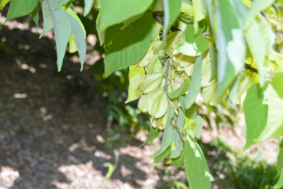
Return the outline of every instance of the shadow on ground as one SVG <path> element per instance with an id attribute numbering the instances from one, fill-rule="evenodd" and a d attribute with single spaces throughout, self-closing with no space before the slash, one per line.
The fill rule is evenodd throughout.
<path id="1" fill-rule="evenodd" d="M 108 149 L 104 142 L 108 137 L 105 120 L 102 111 L 106 103 L 90 90 L 95 86 L 94 80 L 88 76 L 88 66 L 80 73 L 80 63 L 73 62 L 73 55 L 67 54 L 61 72 L 57 73 L 55 45 L 54 41 L 46 37 L 38 39 L 39 35 L 26 30 L 15 29 L 11 30 L 2 25 L 0 32 L 1 40 L 6 42 L 1 44 L 0 53 L 0 167 L 0 188 L 22 189 L 77 188 L 139 188 L 143 185 L 156 188 L 162 185 L 162 175 L 158 169 L 149 168 L 150 162 L 139 161 L 145 156 L 149 156 L 145 151 L 138 147 L 142 142 L 135 139 L 128 133 L 121 133 L 120 137 L 112 142 L 113 149 Z M 117 168 L 110 180 L 103 180 L 108 169 L 102 165 L 107 162 L 114 163 L 114 157 L 113 148 L 119 150 L 120 160 Z M 131 143 L 132 147 L 127 145 Z"/>

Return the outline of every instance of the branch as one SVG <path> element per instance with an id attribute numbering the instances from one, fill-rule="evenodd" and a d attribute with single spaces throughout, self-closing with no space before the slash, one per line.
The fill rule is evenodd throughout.
<path id="1" fill-rule="evenodd" d="M 162 18 L 155 13 L 151 13 L 153 14 L 153 18 L 162 25 L 164 26 L 164 22 L 163 18 Z M 245 63 L 245 64 L 244 68 L 258 74 L 258 70 L 257 69 L 252 67 L 249 65 Z M 181 30 L 174 26 L 171 26 L 170 30 L 173 31 L 181 31 Z M 209 35 L 211 34 L 207 34 L 205 35 Z"/>
<path id="2" fill-rule="evenodd" d="M 166 94 L 168 105 L 170 105 L 170 103 L 168 95 L 168 85 L 170 85 L 166 83 L 168 83 L 169 74 L 170 64 L 170 57 L 167 57 L 166 62 L 166 70 L 165 79 L 165 83 L 164 90 Z M 181 132 L 179 127 L 176 122 L 175 118 L 173 117 L 174 126 L 180 136 L 183 141 L 184 141 L 184 138 Z"/>

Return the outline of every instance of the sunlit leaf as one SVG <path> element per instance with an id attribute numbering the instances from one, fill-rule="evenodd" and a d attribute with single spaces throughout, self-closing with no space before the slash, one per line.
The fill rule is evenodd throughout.
<path id="1" fill-rule="evenodd" d="M 4 21 L 6 22 L 14 18 L 23 16 L 28 14 L 32 12 L 36 7 L 39 1 L 40 0 L 30 0 L 26 1 L 20 0 L 11 0 L 6 20 Z M 3 4 L 4 6 L 5 2 L 7 1 L 4 1 Z"/>

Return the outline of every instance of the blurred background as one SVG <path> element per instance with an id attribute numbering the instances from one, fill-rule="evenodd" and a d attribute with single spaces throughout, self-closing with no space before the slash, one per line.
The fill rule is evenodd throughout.
<path id="1" fill-rule="evenodd" d="M 160 137 L 149 144 L 139 147 L 147 138 L 150 126 L 149 120 L 146 115 L 139 113 L 136 101 L 129 104 L 124 103 L 127 98 L 128 70 L 116 71 L 106 79 L 104 75 L 104 51 L 97 41 L 96 22 L 97 10 L 92 10 L 88 16 L 83 17 L 83 1 L 75 1 L 75 10 L 84 24 L 87 34 L 87 54 L 83 71 L 80 73 L 80 62 L 77 54 L 66 54 L 61 72 L 57 73 L 56 58 L 56 50 L 53 32 L 49 32 L 39 40 L 39 35 L 42 30 L 42 16 L 38 29 L 29 16 L 24 17 L 4 23 L 8 5 L 1 13 L 0 20 L 0 171 L 0 189 L 94 189 L 98 188 L 145 189 L 158 188 L 163 189 L 188 188 L 184 169 L 179 169 L 167 162 L 156 164 L 148 157 L 160 148 Z M 207 159 L 210 170 L 214 178 L 213 189 L 269 189 L 277 182 L 277 174 L 275 166 L 277 155 L 279 139 L 267 141 L 253 146 L 249 150 L 243 151 L 245 143 L 245 124 L 242 109 L 226 101 L 217 106 L 207 106 L 202 103 L 202 99 L 199 95 L 195 107 L 205 121 L 204 128 L 197 139 Z"/>

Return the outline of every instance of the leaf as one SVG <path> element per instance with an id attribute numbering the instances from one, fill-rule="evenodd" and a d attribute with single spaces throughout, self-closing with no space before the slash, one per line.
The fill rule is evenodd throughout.
<path id="1" fill-rule="evenodd" d="M 31 13 L 32 18 L 34 21 L 36 25 L 37 26 L 38 26 L 39 18 L 39 4 L 37 4 L 37 5 L 33 11 Z"/>
<path id="2" fill-rule="evenodd" d="M 246 18 L 245 24 L 244 27 L 246 30 L 254 20 L 257 14 L 261 11 L 265 9 L 271 5 L 274 1 L 275 0 L 256 0 L 254 1 L 253 1 L 252 5 Z"/>
<path id="3" fill-rule="evenodd" d="M 243 104 L 244 113 L 247 131 L 245 149 L 249 148 L 251 145 L 256 143 L 256 139 L 258 138 L 265 127 L 267 122 L 267 105 L 263 104 L 264 97 L 263 92 L 258 84 L 253 84 L 249 89 L 246 96 L 245 100 Z"/>
<path id="4" fill-rule="evenodd" d="M 200 133 L 201 129 L 202 131 L 204 121 L 203 120 L 200 116 L 197 116 L 197 118 L 195 122 L 195 124 L 192 124 L 191 129 L 194 136 L 195 136 Z"/>
<path id="5" fill-rule="evenodd" d="M 235 9 L 230 3 L 230 1 L 222 1 L 218 0 L 214 2 L 216 6 L 215 10 L 217 33 L 215 33 L 216 37 L 216 45 L 219 53 L 218 53 L 218 68 L 217 72 L 218 80 L 217 98 L 220 98 L 236 77 L 244 67 L 244 62 L 246 55 L 244 36 L 243 31 L 238 21 L 237 15 Z"/>
<path id="6" fill-rule="evenodd" d="M 205 12 L 206 12 L 202 4 L 202 1 L 200 0 L 192 0 L 193 5 L 194 19 L 194 23 L 196 23 L 205 18 Z"/>
<path id="7" fill-rule="evenodd" d="M 48 4 L 52 13 L 52 15 L 54 26 L 55 39 L 57 48 L 57 63 L 58 71 L 60 71 L 62 67 L 63 59 L 66 51 L 66 47 L 68 43 L 69 39 L 71 35 L 71 24 L 66 11 L 65 11 L 60 7 L 61 8 L 55 10 L 55 7 L 53 2 L 51 1 L 53 0 L 44 0 L 49 2 L 48 3 Z"/>
<path id="8" fill-rule="evenodd" d="M 72 11 L 69 7 L 67 10 L 68 14 L 67 14 L 71 24 L 72 37 L 73 36 L 76 43 L 76 47 L 77 47 L 80 58 L 81 64 L 81 70 L 82 72 L 84 61 L 84 60 L 86 53 L 86 47 L 87 49 L 86 43 L 86 39 L 85 41 L 86 36 L 85 31 L 81 22 L 77 16 L 74 11 Z"/>
<path id="9" fill-rule="evenodd" d="M 41 1 L 41 2 L 43 17 L 43 30 L 39 38 L 40 38 L 54 27 L 53 22 L 52 12 L 51 12 L 48 2 L 48 0 L 45 0 Z"/>
<path id="10" fill-rule="evenodd" d="M 157 128 L 151 127 L 150 129 L 150 133 L 147 139 L 140 147 L 144 146 L 145 144 L 153 140 L 158 137 L 161 130 Z"/>
<path id="11" fill-rule="evenodd" d="M 190 85 L 189 88 L 188 94 L 186 96 L 186 107 L 187 109 L 191 107 L 191 106 L 194 102 L 200 90 L 201 86 L 201 82 L 202 64 L 202 55 L 198 57 L 197 56 L 195 63 Z"/>
<path id="12" fill-rule="evenodd" d="M 96 21 L 96 28 L 98 36 L 99 41 L 101 46 L 104 44 L 105 32 L 105 30 L 101 31 L 103 30 L 100 30 L 101 21 L 100 10 L 99 11 Z"/>
<path id="13" fill-rule="evenodd" d="M 211 74 L 212 72 L 211 77 L 212 80 L 216 75 L 217 71 L 217 58 L 216 51 L 212 45 L 209 45 L 209 50 L 211 57 Z"/>
<path id="14" fill-rule="evenodd" d="M 278 175 L 279 177 L 279 175 L 283 169 L 283 141 L 282 139 L 280 146 L 278 155 L 277 160 L 276 166 Z"/>
<path id="15" fill-rule="evenodd" d="M 37 0 L 30 0 L 26 1 L 20 0 L 11 0 L 6 20 L 4 21 L 6 22 L 14 18 L 23 16 L 28 14 L 32 12 L 36 7 L 39 1 Z"/>
<path id="16" fill-rule="evenodd" d="M 10 0 L 0 0 L 0 10 L 4 10 L 3 9 L 5 6 Z"/>
<path id="17" fill-rule="evenodd" d="M 164 10 L 164 24 L 163 37 L 163 41 L 167 40 L 166 39 L 166 36 L 170 28 L 177 18 L 179 16 L 181 8 L 182 0 L 163 0 Z"/>
<path id="18" fill-rule="evenodd" d="M 259 78 L 264 78 L 259 80 L 260 81 L 260 85 L 263 86 L 265 79 L 265 71 L 264 64 L 266 51 L 265 53 L 265 44 L 262 38 L 261 34 L 259 30 L 259 27 L 256 21 L 253 21 L 250 26 L 247 30 L 245 34 L 245 38 L 246 40 L 255 62 L 258 70 L 259 72 Z"/>
<path id="19" fill-rule="evenodd" d="M 130 66 L 129 71 L 129 82 L 128 93 L 128 97 L 125 103 L 128 103 L 137 99 L 141 97 L 141 92 L 137 91 L 136 91 L 138 86 L 137 86 L 136 82 L 137 78 L 141 75 L 145 75 L 145 72 L 143 68 L 136 65 L 132 65 L 134 66 Z"/>
<path id="20" fill-rule="evenodd" d="M 162 161 L 170 154 L 171 150 L 171 146 L 169 146 L 162 154 L 155 158 L 154 163 L 158 163 Z"/>
<path id="21" fill-rule="evenodd" d="M 134 16 L 144 13 L 153 2 L 153 0 L 103 0 L 99 0 L 101 8 L 100 11 L 101 21 L 100 30 L 102 31 L 109 27 L 120 23 Z M 143 33 L 142 30 L 141 33 Z"/>
<path id="22" fill-rule="evenodd" d="M 190 189 L 210 189 L 211 187 L 211 182 L 209 181 L 213 180 L 212 176 L 210 175 L 207 163 L 205 158 L 199 146 L 190 135 L 188 135 L 185 142 L 185 153 L 184 162 L 185 170 L 190 187 Z"/>
<path id="23" fill-rule="evenodd" d="M 190 79 L 186 77 L 182 84 L 181 85 L 178 89 L 168 94 L 169 98 L 173 99 L 177 98 L 182 95 L 186 93 L 188 91 L 190 84 Z"/>
<path id="24" fill-rule="evenodd" d="M 176 149 L 171 151 L 171 155 L 170 158 L 176 158 L 180 156 L 183 150 L 183 141 L 176 128 L 174 128 L 173 135 L 173 142 L 176 148 Z M 184 125 L 185 117 L 183 112 L 180 108 L 179 110 L 179 114 L 178 116 L 177 123 L 178 127 L 182 129 Z"/>
<path id="25" fill-rule="evenodd" d="M 171 125 L 171 121 L 174 115 L 174 108 L 171 104 L 169 105 L 168 106 L 168 115 L 166 125 L 162 139 L 161 146 L 161 148 L 154 154 L 149 157 L 156 157 L 160 155 L 166 150 L 173 140 L 173 126 Z"/>
<path id="26" fill-rule="evenodd" d="M 91 10 L 93 6 L 94 0 L 84 0 L 84 11 L 83 16 L 87 16 Z"/>
<path id="27" fill-rule="evenodd" d="M 54 4 L 55 5 L 55 9 L 58 9 L 59 8 L 70 1 L 71 0 L 57 0 L 57 4 L 56 5 Z"/>
<path id="28" fill-rule="evenodd" d="M 152 31 L 152 16 L 153 15 L 149 14 L 139 19 L 135 22 L 131 24 L 123 30 L 120 30 L 121 25 L 116 25 L 111 27 L 106 30 L 105 37 L 105 49 L 106 53 L 105 68 L 105 74 L 107 78 L 110 74 L 114 71 L 129 67 L 139 61 L 147 51 L 149 47 L 151 41 Z"/>
<path id="29" fill-rule="evenodd" d="M 282 169 L 279 179 L 273 188 L 276 189 L 282 189 L 283 185 L 283 169 Z"/>
<path id="30" fill-rule="evenodd" d="M 264 141 L 269 139 L 272 138 L 278 137 L 283 135 L 283 117 L 282 119 L 283 112 L 283 108 L 282 110 L 283 104 L 283 87 L 282 83 L 283 79 L 283 74 L 279 75 L 275 76 L 277 77 L 272 78 L 271 83 L 268 87 L 266 92 L 268 105 L 267 124 L 261 134 L 257 139 L 258 142 Z"/>
<path id="31" fill-rule="evenodd" d="M 172 163 L 174 166 L 179 168 L 180 167 L 184 164 L 184 151 L 182 151 L 181 155 L 179 157 L 175 158 L 173 158 L 171 159 Z"/>

